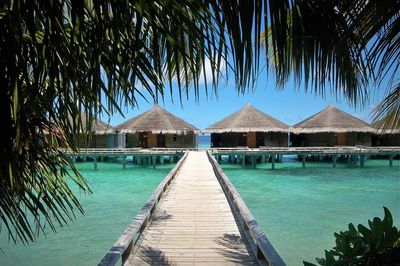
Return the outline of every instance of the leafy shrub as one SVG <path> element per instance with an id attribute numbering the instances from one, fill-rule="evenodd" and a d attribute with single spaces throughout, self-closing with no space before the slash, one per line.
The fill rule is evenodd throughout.
<path id="1" fill-rule="evenodd" d="M 336 246 L 329 250 L 325 250 L 325 258 L 316 258 L 317 263 L 322 266 L 333 265 L 400 265 L 400 232 L 393 224 L 393 219 L 389 210 L 383 206 L 385 215 L 383 220 L 377 217 L 374 218 L 368 221 L 369 228 L 359 223 L 357 230 L 351 222 L 348 226 L 348 231 L 338 233 L 334 233 L 336 240 Z M 314 264 L 304 261 L 304 266 L 316 266 Z"/>

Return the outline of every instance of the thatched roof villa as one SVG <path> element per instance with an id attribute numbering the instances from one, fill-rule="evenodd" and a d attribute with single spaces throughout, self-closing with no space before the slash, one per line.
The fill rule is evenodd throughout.
<path id="1" fill-rule="evenodd" d="M 310 117 L 295 125 L 291 129 L 291 136 L 292 146 L 316 146 L 359 145 L 371 146 L 371 136 L 375 131 L 370 124 L 343 111 L 330 104 L 327 108 Z"/>
<path id="2" fill-rule="evenodd" d="M 372 146 L 400 146 L 400 128 L 394 129 L 382 129 L 379 125 L 379 123 L 371 125 L 376 129 L 376 133 L 372 135 Z"/>
<path id="3" fill-rule="evenodd" d="M 125 147 L 136 147 L 149 148 L 156 147 L 177 148 L 175 147 L 184 148 L 189 148 L 196 147 L 199 131 L 196 127 L 177 117 L 157 105 L 156 104 L 153 108 L 140 115 L 136 116 L 117 126 L 114 128 L 121 134 L 126 134 L 126 142 Z"/>
<path id="4" fill-rule="evenodd" d="M 86 147 L 91 148 L 110 148 L 115 147 L 116 143 L 115 129 L 110 125 L 100 120 L 95 118 L 89 117 L 85 113 L 81 113 L 81 123 L 82 127 L 89 127 L 91 121 L 91 136 L 84 134 L 79 134 L 79 146 L 82 148 Z M 85 131 L 84 128 L 82 128 L 83 133 Z M 87 122 L 88 117 L 90 121 Z M 88 129 L 90 128 L 85 128 Z"/>
<path id="5" fill-rule="evenodd" d="M 211 147 L 230 147 L 245 146 L 253 148 L 263 146 L 287 146 L 288 142 L 288 131 L 289 127 L 285 124 L 259 110 L 247 103 L 242 109 L 213 124 L 204 130 L 205 133 L 211 133 Z"/>

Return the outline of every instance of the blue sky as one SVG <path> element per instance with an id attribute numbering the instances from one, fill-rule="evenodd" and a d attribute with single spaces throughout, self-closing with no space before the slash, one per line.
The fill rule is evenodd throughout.
<path id="1" fill-rule="evenodd" d="M 289 81 L 283 90 L 276 90 L 273 73 L 271 71 L 268 73 L 262 72 L 254 88 L 254 92 L 250 92 L 243 94 L 238 94 L 235 89 L 233 75 L 230 75 L 229 81 L 220 85 L 218 92 L 218 97 L 212 95 L 207 98 L 204 89 L 204 85 L 201 87 L 200 98 L 197 103 L 193 94 L 189 95 L 189 99 L 184 98 L 181 105 L 176 87 L 171 98 L 169 91 L 166 95 L 163 103 L 158 103 L 162 107 L 200 129 L 203 129 L 215 122 L 236 111 L 243 107 L 246 103 L 250 103 L 258 109 L 289 125 L 292 125 L 303 120 L 327 107 L 330 103 L 347 112 L 366 121 L 371 122 L 370 114 L 373 107 L 384 97 L 384 91 L 377 91 L 373 90 L 368 103 L 363 106 L 352 107 L 343 97 L 336 98 L 328 93 L 325 98 L 318 95 L 304 92 L 304 85 L 299 88 L 294 85 L 294 81 Z M 110 125 L 115 126 L 126 120 L 142 113 L 153 107 L 154 104 L 148 96 L 149 103 L 138 97 L 138 106 L 123 108 L 125 118 L 116 113 L 110 120 Z M 103 121 L 108 121 L 104 117 Z"/>

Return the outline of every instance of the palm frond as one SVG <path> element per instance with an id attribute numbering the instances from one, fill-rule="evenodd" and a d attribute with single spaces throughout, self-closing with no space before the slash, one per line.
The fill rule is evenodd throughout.
<path id="1" fill-rule="evenodd" d="M 397 83 L 377 107 L 373 110 L 373 123 L 375 127 L 381 130 L 394 129 L 400 129 L 400 84 L 397 80 Z"/>
<path id="2" fill-rule="evenodd" d="M 3 108 L 0 117 L 2 128 L 0 132 L 0 178 L 2 194 L 0 198 L 0 217 L 14 240 L 20 239 L 24 242 L 32 241 L 43 227 L 43 221 L 55 230 L 57 224 L 63 224 L 74 217 L 74 210 L 84 211 L 65 181 L 71 179 L 84 191 L 90 191 L 86 182 L 67 157 L 56 148 L 62 146 L 75 151 L 80 145 L 77 135 L 85 131 L 90 136 L 90 120 L 104 114 L 111 115 L 115 112 L 121 112 L 122 106 L 136 105 L 138 96 L 151 101 L 162 100 L 167 90 L 178 90 L 182 98 L 192 88 L 198 100 L 200 92 L 199 84 L 204 78 L 200 75 L 209 61 L 212 74 L 211 87 L 214 94 L 220 81 L 222 67 L 230 68 L 234 73 L 238 91 L 245 91 L 257 72 L 260 49 L 259 33 L 268 11 L 274 19 L 283 7 L 278 1 L 227 1 L 208 0 L 200 1 L 157 0 L 113 1 L 78 1 L 64 0 L 44 1 L 23 0 L 0 3 L 0 85 L 0 103 Z M 81 117 L 82 111 L 87 114 L 84 123 Z"/>

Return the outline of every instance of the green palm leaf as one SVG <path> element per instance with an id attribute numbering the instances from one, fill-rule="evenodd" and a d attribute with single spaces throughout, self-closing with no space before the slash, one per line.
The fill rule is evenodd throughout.
<path id="1" fill-rule="evenodd" d="M 110 115 L 121 110 L 123 106 L 137 105 L 137 97 L 144 97 L 148 100 L 160 101 L 168 90 L 172 91 L 176 84 L 181 97 L 193 89 L 197 98 L 201 92 L 199 85 L 206 62 L 210 62 L 212 74 L 211 89 L 215 93 L 224 67 L 234 70 L 238 91 L 244 91 L 257 72 L 260 50 L 260 42 L 258 36 L 262 26 L 262 18 L 267 16 L 268 1 L 180 1 L 174 0 L 138 1 L 74 1 L 66 0 L 44 1 L 22 0 L 18 1 L 6 1 L 0 4 L 0 103 L 2 110 L 0 114 L 0 158 L 0 186 L 2 192 L 0 198 L 0 212 L 1 220 L 14 241 L 20 239 L 24 242 L 33 241 L 46 223 L 54 230 L 74 218 L 75 211 L 84 212 L 66 180 L 72 180 L 83 191 L 90 192 L 89 186 L 68 158 L 57 147 L 65 147 L 73 151 L 80 146 L 78 135 L 82 133 L 90 134 L 90 120 L 102 114 Z M 86 124 L 82 125 L 81 112 L 87 113 Z M 272 15 L 279 11 L 277 7 L 268 9 Z"/>

